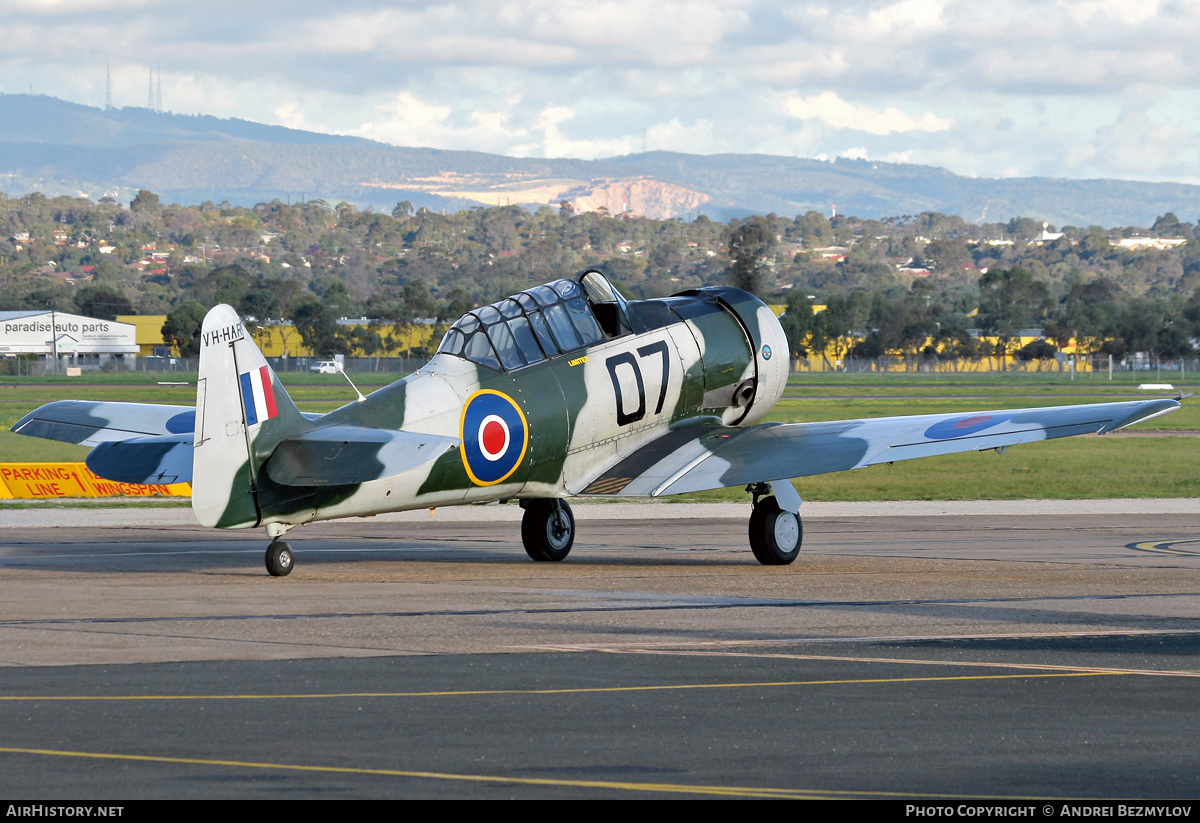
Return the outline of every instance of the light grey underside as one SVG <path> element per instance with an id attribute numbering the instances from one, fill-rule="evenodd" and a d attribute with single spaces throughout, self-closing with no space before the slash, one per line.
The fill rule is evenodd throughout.
<path id="1" fill-rule="evenodd" d="M 745 429 L 721 428 L 704 430 L 649 466 L 641 465 L 636 453 L 604 474 L 610 477 L 632 476 L 632 480 L 619 491 L 608 492 L 625 496 L 661 496 L 834 472 L 883 463 L 962 452 L 995 449 L 1006 446 L 1089 433 L 1105 433 L 1179 408 L 1177 400 L 1154 400 L 984 412 L 923 415 L 814 423 L 768 424 Z M 962 436 L 947 435 L 956 423 L 968 425 L 973 418 L 1004 418 L 973 434 L 969 424 Z"/>

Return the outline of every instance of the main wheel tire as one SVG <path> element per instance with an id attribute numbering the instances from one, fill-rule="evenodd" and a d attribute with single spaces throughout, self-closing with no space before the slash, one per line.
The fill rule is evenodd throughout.
<path id="1" fill-rule="evenodd" d="M 523 544 L 528 556 L 536 561 L 555 562 L 566 558 L 572 547 L 575 534 L 575 520 L 570 506 L 565 501 L 544 499 L 526 501 L 521 529 Z"/>
<path id="2" fill-rule="evenodd" d="M 759 562 L 765 565 L 788 565 L 796 559 L 800 549 L 803 535 L 801 518 L 797 514 L 781 509 L 773 495 L 760 500 L 754 507 L 749 522 L 749 542 L 754 555 Z"/>
<path id="3" fill-rule="evenodd" d="M 294 565 L 294 559 L 290 545 L 285 541 L 272 541 L 266 552 L 265 561 L 266 568 L 270 575 L 276 577 L 286 576 L 291 572 Z"/>

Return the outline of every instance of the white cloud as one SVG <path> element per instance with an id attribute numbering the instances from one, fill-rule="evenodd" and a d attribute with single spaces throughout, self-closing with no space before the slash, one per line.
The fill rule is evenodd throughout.
<path id="1" fill-rule="evenodd" d="M 1057 4 L 1075 22 L 1081 24 L 1111 21 L 1126 25 L 1138 25 L 1153 19 L 1160 11 L 1160 0 L 1139 0 L 1139 2 L 1129 2 L 1125 0 L 1060 0 Z"/>
<path id="2" fill-rule="evenodd" d="M 629 137 L 607 138 L 592 137 L 584 138 L 573 138 L 564 134 L 559 125 L 572 119 L 575 115 L 573 109 L 558 106 L 545 109 L 536 120 L 533 125 L 534 130 L 541 132 L 541 140 L 534 144 L 536 150 L 532 154 L 549 157 L 594 157 L 627 153 L 631 149 Z"/>
<path id="3" fill-rule="evenodd" d="M 1134 104 L 1110 124 L 1098 129 L 1086 152 L 1080 159 L 1086 161 L 1083 168 L 1094 168 L 1098 160 L 1118 174 L 1156 172 L 1166 180 L 1179 174 L 1178 159 L 1182 154 L 1196 157 L 1200 142 L 1195 130 L 1176 119 L 1164 121 L 1151 118 L 1143 104 Z"/>
<path id="4" fill-rule="evenodd" d="M 470 118 L 477 128 L 497 135 L 514 134 L 509 127 L 511 116 L 509 112 L 500 110 L 501 111 L 477 111 L 471 113 Z"/>
<path id="5" fill-rule="evenodd" d="M 817 119 L 836 129 L 852 129 L 878 135 L 915 131 L 934 132 L 948 130 L 953 122 L 926 112 L 914 118 L 893 107 L 880 111 L 865 105 L 855 105 L 844 100 L 835 93 L 828 91 L 806 98 L 793 95 L 783 99 L 783 106 L 788 114 L 802 120 Z"/>
<path id="6" fill-rule="evenodd" d="M 693 151 L 699 153 L 716 153 L 726 150 L 728 143 L 717 134 L 714 120 L 702 119 L 686 125 L 678 118 L 672 118 L 667 121 L 657 123 L 647 128 L 645 134 L 646 149 L 653 151 L 671 151 L 681 145 L 693 146 Z"/>
<path id="7" fill-rule="evenodd" d="M 518 22 L 536 38 L 573 43 L 587 62 L 637 55 L 644 62 L 654 65 L 677 65 L 706 58 L 730 33 L 742 30 L 749 24 L 749 10 L 754 4 L 749 0 L 727 0 L 723 2 L 708 0 L 660 0 L 652 3 L 636 0 L 535 0 L 526 4 L 514 4 L 517 9 L 526 6 L 528 17 Z"/>
<path id="8" fill-rule="evenodd" d="M 451 116 L 452 108 L 447 105 L 429 104 L 408 92 L 402 92 L 386 103 L 377 104 L 374 108 L 375 118 L 356 129 L 352 133 L 363 137 L 399 145 L 436 145 L 446 134 L 445 122 Z"/>
<path id="9" fill-rule="evenodd" d="M 569 120 L 575 115 L 575 111 L 571 108 L 559 106 L 544 109 L 534 124 L 534 128 L 542 130 L 552 129 L 556 128 L 559 123 Z"/>
<path id="10" fill-rule="evenodd" d="M 149 0 L 8 0 L 6 13 L 19 12 L 29 14 L 44 14 L 48 15 L 73 14 L 103 10 L 123 10 L 132 7 L 145 7 Z"/>
<path id="11" fill-rule="evenodd" d="M 393 8 L 338 7 L 302 22 L 298 52 L 367 54 L 390 63 L 424 63 L 435 66 L 500 62 L 506 65 L 561 66 L 684 65 L 707 59 L 729 34 L 748 26 L 750 0 L 661 0 L 653 4 L 635 0 L 510 0 L 502 3 L 464 0 Z"/>
<path id="12" fill-rule="evenodd" d="M 1190 135 L 1200 134 L 1200 63 L 1192 56 L 1200 35 L 1200 0 L 992 0 L 988 4 L 958 0 L 671 0 L 375 0 L 292 0 L 282 14 L 278 5 L 212 0 L 203 5 L 179 0 L 10 0 L 0 51 L 0 90 L 48 92 L 95 106 L 104 101 L 105 61 L 110 59 L 116 105 L 146 105 L 148 66 L 161 64 L 166 108 L 372 137 L 388 142 L 529 155 L 602 156 L 651 149 L 701 153 L 736 152 L 845 156 L 847 144 L 871 157 L 948 165 L 954 171 L 988 175 L 1011 171 L 1098 176 L 1200 176 L 1200 157 Z"/>
<path id="13" fill-rule="evenodd" d="M 288 128 L 304 130 L 311 130 L 312 126 L 307 121 L 300 103 L 293 101 L 281 103 L 273 109 L 277 123 Z"/>
<path id="14" fill-rule="evenodd" d="M 943 12 L 948 0 L 902 0 L 868 12 L 866 26 L 875 35 L 887 35 L 898 33 L 909 35 L 917 33 L 925 34 L 931 29 L 940 28 L 943 24 Z"/>

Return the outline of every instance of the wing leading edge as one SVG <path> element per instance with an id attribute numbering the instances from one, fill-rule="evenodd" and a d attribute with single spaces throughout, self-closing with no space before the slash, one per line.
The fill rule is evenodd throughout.
<path id="1" fill-rule="evenodd" d="M 814 423 L 768 424 L 743 429 L 724 427 L 697 428 L 674 431 L 632 454 L 591 482 L 581 493 L 626 496 L 661 496 L 827 473 L 898 461 L 961 452 L 978 451 L 1081 434 L 1105 433 L 1176 410 L 1180 403 L 1169 399 L 1022 409 L 877 418 Z"/>

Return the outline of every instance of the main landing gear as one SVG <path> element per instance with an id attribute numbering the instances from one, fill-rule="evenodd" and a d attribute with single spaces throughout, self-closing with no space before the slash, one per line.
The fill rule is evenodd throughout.
<path id="1" fill-rule="evenodd" d="M 787 565 L 793 562 L 799 554 L 803 533 L 802 521 L 798 511 L 801 500 L 790 482 L 785 480 L 751 485 L 746 488 L 754 497 L 753 509 L 749 521 L 749 543 L 756 559 L 763 565 Z M 766 496 L 769 490 L 775 495 Z"/>
<path id="2" fill-rule="evenodd" d="M 570 506 L 562 500 L 536 498 L 519 501 L 524 510 L 521 529 L 523 543 L 528 556 L 536 561 L 561 561 L 568 555 L 572 547 L 575 534 L 575 520 Z"/>

